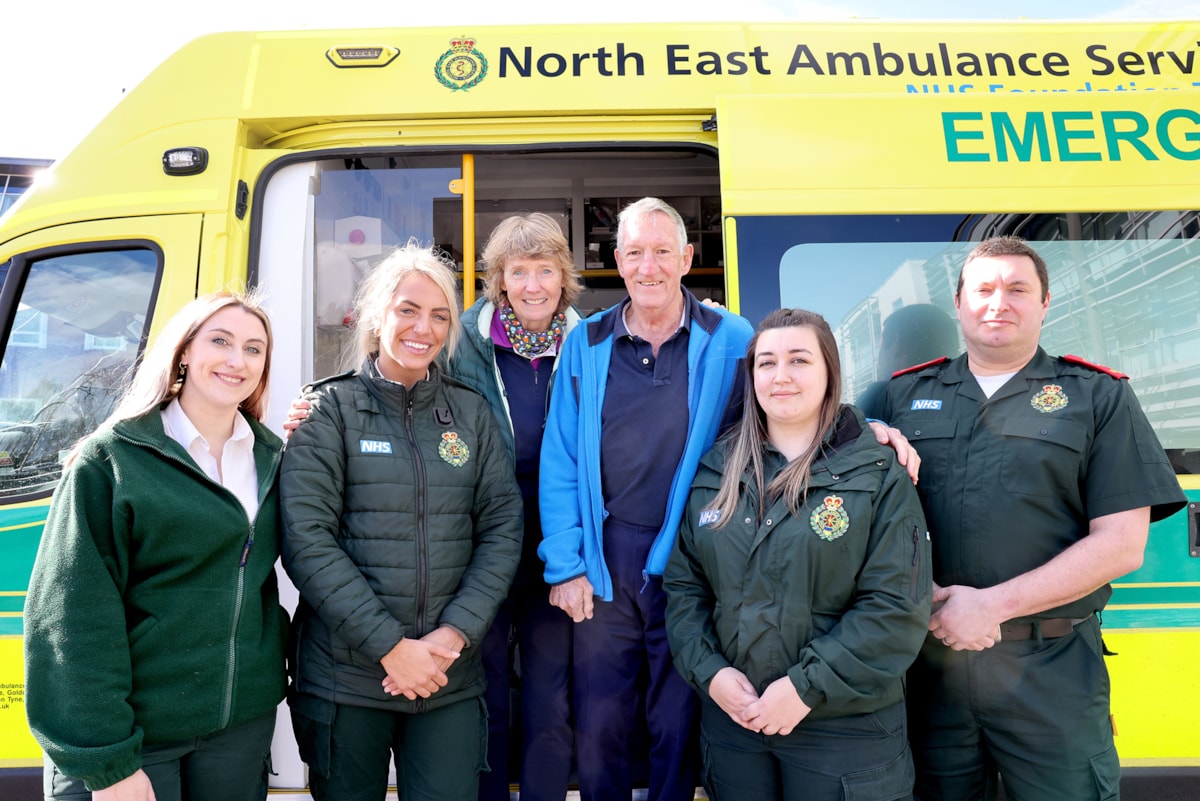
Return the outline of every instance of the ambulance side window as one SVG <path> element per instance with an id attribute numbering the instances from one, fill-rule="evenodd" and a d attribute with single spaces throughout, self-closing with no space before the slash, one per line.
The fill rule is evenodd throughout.
<path id="1" fill-rule="evenodd" d="M 0 499 L 52 492 L 61 474 L 62 460 L 76 442 L 106 419 L 120 393 L 127 387 L 146 332 L 148 313 L 157 285 L 159 254 L 147 247 L 61 254 L 6 265 L 4 281 L 23 281 L 0 363 Z"/>

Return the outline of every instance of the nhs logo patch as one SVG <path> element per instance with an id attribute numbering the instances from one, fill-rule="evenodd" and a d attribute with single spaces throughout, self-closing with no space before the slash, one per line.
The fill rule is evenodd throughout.
<path id="1" fill-rule="evenodd" d="M 362 439 L 360 442 L 360 452 L 364 454 L 391 454 L 393 450 L 389 441 L 379 441 Z"/>
<path id="2" fill-rule="evenodd" d="M 941 410 L 942 406 L 942 400 L 924 399 L 914 399 L 911 406 L 911 410 Z"/>
<path id="3" fill-rule="evenodd" d="M 698 526 L 704 526 L 710 524 L 714 524 L 719 521 L 721 514 L 721 510 L 703 510 L 699 517 Z"/>

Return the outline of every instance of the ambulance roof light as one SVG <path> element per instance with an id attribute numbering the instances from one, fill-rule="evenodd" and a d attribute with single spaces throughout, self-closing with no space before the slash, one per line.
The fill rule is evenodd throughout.
<path id="1" fill-rule="evenodd" d="M 200 147 L 183 147 L 166 150 L 162 156 L 163 170 L 167 175 L 178 176 L 191 175 L 201 173 L 206 169 L 208 161 L 208 151 Z"/>

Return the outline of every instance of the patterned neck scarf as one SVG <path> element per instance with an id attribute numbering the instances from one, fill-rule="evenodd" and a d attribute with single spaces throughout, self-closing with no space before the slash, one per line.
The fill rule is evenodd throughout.
<path id="1" fill-rule="evenodd" d="M 498 314 L 514 350 L 517 354 L 530 359 L 536 358 L 561 342 L 566 320 L 565 313 L 559 312 L 555 315 L 546 331 L 540 332 L 528 332 L 520 322 L 510 304 L 504 303 L 498 308 Z"/>

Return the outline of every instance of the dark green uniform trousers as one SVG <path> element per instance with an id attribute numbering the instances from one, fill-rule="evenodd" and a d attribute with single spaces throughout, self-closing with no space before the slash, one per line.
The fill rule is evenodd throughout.
<path id="1" fill-rule="evenodd" d="M 1093 616 L 1076 626 L 1072 633 L 1059 638 L 1004 641 L 984 651 L 952 651 L 930 635 L 908 676 L 909 722 L 917 774 L 915 797 L 920 801 L 973 801 L 984 798 L 989 769 L 1000 773 L 1008 801 L 1108 801 L 1119 797 L 1119 765 L 1109 718 L 1110 691 L 1098 620 Z"/>
<path id="2" fill-rule="evenodd" d="M 308 696 L 304 705 L 293 704 L 293 722 L 302 758 L 308 764 L 310 789 L 315 801 L 383 801 L 387 792 L 389 764 L 395 764 L 399 797 L 407 801 L 477 801 L 479 772 L 485 768 L 487 728 L 482 697 L 473 697 L 428 711 L 412 714 L 319 701 Z M 296 712 L 299 705 L 305 713 Z"/>
<path id="3" fill-rule="evenodd" d="M 277 714 L 273 711 L 248 722 L 207 735 L 179 742 L 147 744 L 142 749 L 143 769 L 150 781 L 157 801 L 262 801 L 267 797 L 270 766 L 270 750 Z M 44 790 L 46 801 L 87 801 L 92 797 L 81 780 L 61 774 L 52 764 L 47 764 L 44 775 Z"/>

